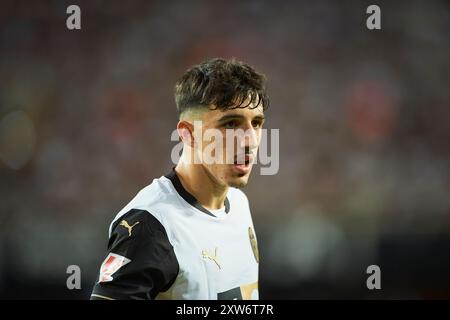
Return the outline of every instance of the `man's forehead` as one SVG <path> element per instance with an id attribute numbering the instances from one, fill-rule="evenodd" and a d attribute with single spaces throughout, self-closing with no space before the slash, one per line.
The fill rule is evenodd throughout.
<path id="1" fill-rule="evenodd" d="M 223 110 L 219 109 L 215 109 L 211 110 L 210 111 L 205 113 L 206 116 L 211 119 L 217 119 L 217 120 L 225 116 L 234 115 L 247 118 L 253 118 L 257 116 L 264 117 L 263 105 L 259 105 L 261 106 L 255 107 L 251 106 L 243 108 L 235 108 Z"/>

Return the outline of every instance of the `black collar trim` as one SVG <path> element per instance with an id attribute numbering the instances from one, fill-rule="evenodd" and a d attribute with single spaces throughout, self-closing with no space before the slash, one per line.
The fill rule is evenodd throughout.
<path id="1" fill-rule="evenodd" d="M 215 215 L 201 205 L 195 197 L 186 190 L 183 186 L 176 173 L 174 169 L 171 169 L 173 170 L 164 176 L 169 179 L 171 181 L 179 195 L 187 202 L 194 207 L 203 212 L 211 216 L 216 217 Z M 228 198 L 226 197 L 224 203 L 225 207 L 225 211 L 228 215 L 230 208 L 230 204 Z"/>

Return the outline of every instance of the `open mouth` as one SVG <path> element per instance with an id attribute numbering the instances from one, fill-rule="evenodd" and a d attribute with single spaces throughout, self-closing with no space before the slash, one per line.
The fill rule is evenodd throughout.
<path id="1" fill-rule="evenodd" d="M 246 157 L 243 162 L 242 160 L 240 161 L 239 161 L 236 159 L 235 158 L 234 165 L 249 165 L 250 163 L 250 158 Z"/>
<path id="2" fill-rule="evenodd" d="M 251 165 L 253 161 L 252 157 L 250 155 L 247 155 L 243 156 L 235 157 L 234 162 L 234 166 L 233 164 L 234 169 L 240 173 L 247 173 L 250 171 Z"/>
<path id="3" fill-rule="evenodd" d="M 252 156 L 250 155 L 239 155 L 241 156 L 236 156 L 234 159 L 234 165 L 247 165 L 251 163 L 252 161 Z"/>

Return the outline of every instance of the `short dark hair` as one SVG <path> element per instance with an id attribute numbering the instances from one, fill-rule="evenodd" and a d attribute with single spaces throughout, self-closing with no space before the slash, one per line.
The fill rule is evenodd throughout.
<path id="1" fill-rule="evenodd" d="M 254 108 L 262 105 L 264 111 L 268 107 L 269 101 L 266 91 L 266 77 L 247 64 L 233 59 L 228 60 L 220 58 L 213 58 L 190 68 L 185 73 L 177 82 L 175 86 L 175 100 L 179 115 L 185 111 L 192 108 L 207 107 L 211 109 L 219 109 L 224 110 L 249 107 Z M 254 103 L 253 107 L 249 106 Z M 250 99 L 245 103 L 248 98 Z"/>

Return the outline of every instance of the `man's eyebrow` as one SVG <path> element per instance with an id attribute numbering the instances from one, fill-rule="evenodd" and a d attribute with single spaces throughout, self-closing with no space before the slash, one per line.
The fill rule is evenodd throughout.
<path id="1" fill-rule="evenodd" d="M 216 121 L 220 122 L 224 122 L 228 120 L 230 120 L 243 119 L 244 117 L 242 115 L 238 114 L 228 114 L 223 116 Z"/>
<path id="2" fill-rule="evenodd" d="M 245 117 L 239 114 L 231 114 L 223 116 L 216 121 L 220 122 L 224 122 L 230 120 L 237 120 L 237 119 L 241 120 L 245 118 Z M 253 120 L 263 120 L 265 119 L 264 115 L 255 115 L 257 116 L 253 117 Z"/>
<path id="3" fill-rule="evenodd" d="M 261 120 L 261 121 L 265 120 L 265 116 L 263 115 L 257 115 L 252 119 L 255 120 Z"/>

